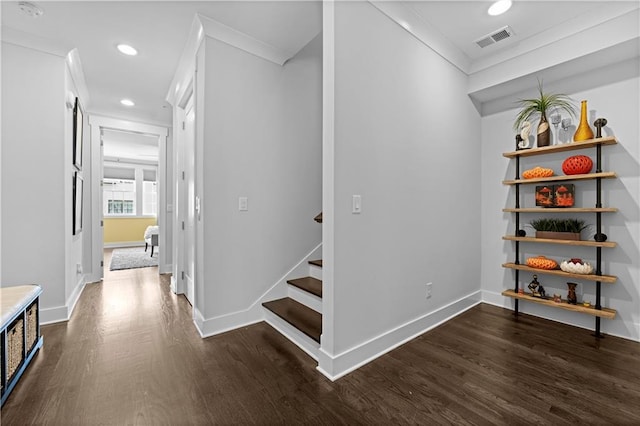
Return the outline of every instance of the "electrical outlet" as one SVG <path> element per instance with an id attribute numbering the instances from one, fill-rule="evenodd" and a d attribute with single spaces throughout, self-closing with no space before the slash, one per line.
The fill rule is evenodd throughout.
<path id="1" fill-rule="evenodd" d="M 431 298 L 432 294 L 432 282 L 430 282 L 426 284 L 426 299 L 427 299 Z"/>

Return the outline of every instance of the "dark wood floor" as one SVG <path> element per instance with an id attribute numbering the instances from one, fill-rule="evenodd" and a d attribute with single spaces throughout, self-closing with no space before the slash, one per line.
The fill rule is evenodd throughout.
<path id="1" fill-rule="evenodd" d="M 1 425 L 52 424 L 56 425 L 199 424 L 550 424 L 640 425 L 640 344 L 609 336 L 598 341 L 587 331 L 527 316 L 515 320 L 509 311 L 482 304 L 333 383 L 315 370 L 315 362 L 271 328 L 263 323 L 202 340 L 192 326 L 190 305 L 183 297 L 170 294 L 168 277 L 158 277 L 157 268 L 107 272 L 103 283 L 87 285 L 70 322 L 43 327 L 44 346 L 2 409 Z"/>

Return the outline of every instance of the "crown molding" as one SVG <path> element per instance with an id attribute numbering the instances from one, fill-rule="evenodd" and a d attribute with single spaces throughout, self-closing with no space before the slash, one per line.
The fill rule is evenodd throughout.
<path id="1" fill-rule="evenodd" d="M 443 35 L 431 25 L 424 20 L 415 10 L 402 1 L 370 1 L 368 2 L 389 18 L 398 24 L 419 41 L 432 50 L 465 74 L 469 74 L 471 66 L 471 61 L 469 57 L 452 43 Z"/>
<path id="2" fill-rule="evenodd" d="M 70 51 L 75 47 L 70 44 L 63 43 L 57 40 L 44 38 L 28 33 L 11 28 L 12 27 L 2 26 L 2 42 L 12 44 L 65 58 Z"/>
<path id="3" fill-rule="evenodd" d="M 192 78 L 195 67 L 195 57 L 200 46 L 205 37 L 209 37 L 281 66 L 282 66 L 297 53 L 280 49 L 232 28 L 204 15 L 196 14 L 192 23 L 191 29 L 167 95 L 166 100 L 174 106 L 183 98 Z"/>
<path id="4" fill-rule="evenodd" d="M 84 75 L 83 69 L 78 50 L 74 48 L 66 54 L 65 60 L 79 97 L 82 102 L 82 106 L 87 112 L 90 105 L 90 98 Z"/>

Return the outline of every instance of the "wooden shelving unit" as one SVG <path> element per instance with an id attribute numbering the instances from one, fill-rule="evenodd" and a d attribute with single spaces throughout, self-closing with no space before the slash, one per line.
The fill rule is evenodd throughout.
<path id="1" fill-rule="evenodd" d="M 616 314 L 615 310 L 608 308 L 597 309 L 592 305 L 588 307 L 578 304 L 574 305 L 569 303 L 563 299 L 562 302 L 555 302 L 551 299 L 546 298 L 534 297 L 528 294 L 519 294 L 513 290 L 506 290 L 501 293 L 504 296 L 536 303 L 555 308 L 563 309 L 571 311 L 583 313 L 595 316 L 599 318 L 614 319 Z"/>
<path id="2" fill-rule="evenodd" d="M 538 148 L 527 149 L 503 153 L 506 158 L 515 159 L 516 163 L 514 179 L 502 181 L 504 185 L 515 187 L 515 206 L 511 208 L 504 208 L 502 212 L 513 213 L 515 217 L 515 234 L 503 236 L 503 240 L 512 241 L 515 245 L 515 260 L 501 265 L 505 268 L 514 270 L 514 289 L 503 291 L 501 295 L 515 299 L 514 312 L 519 313 L 519 300 L 540 304 L 551 307 L 595 316 L 595 337 L 602 337 L 600 330 L 600 318 L 615 319 L 616 311 L 601 305 L 601 283 L 614 284 L 618 277 L 602 274 L 602 248 L 616 248 L 616 243 L 612 241 L 578 240 L 558 240 L 519 236 L 521 214 L 557 213 L 596 214 L 596 235 L 606 237 L 602 232 L 602 213 L 616 213 L 618 208 L 602 206 L 602 179 L 617 179 L 616 173 L 612 171 L 603 172 L 601 168 L 602 164 L 602 146 L 618 144 L 615 137 L 605 137 L 584 141 Z M 593 274 L 585 275 L 569 273 L 559 270 L 547 270 L 532 268 L 520 263 L 520 243 L 556 244 L 564 246 L 593 247 L 596 251 L 596 260 Z M 594 207 L 548 208 L 537 207 L 533 208 L 520 207 L 520 186 L 550 182 L 585 181 L 592 180 L 596 182 L 596 202 Z M 520 271 L 535 274 L 546 274 L 576 280 L 595 282 L 596 290 L 596 299 L 594 304 L 587 307 L 580 304 L 573 305 L 564 301 L 560 303 L 548 298 L 535 297 L 528 292 L 520 293 Z M 520 158 L 585 149 L 596 148 L 595 172 L 586 174 L 528 179 L 520 178 Z"/>

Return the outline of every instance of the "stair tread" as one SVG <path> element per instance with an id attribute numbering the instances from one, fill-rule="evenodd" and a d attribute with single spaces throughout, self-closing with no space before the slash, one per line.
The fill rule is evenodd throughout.
<path id="1" fill-rule="evenodd" d="M 321 223 L 322 223 L 322 212 L 318 214 L 314 219 L 316 222 Z"/>
<path id="2" fill-rule="evenodd" d="M 308 262 L 309 264 L 314 265 L 320 267 L 322 267 L 323 266 L 322 259 L 318 259 L 320 260 L 312 260 Z"/>
<path id="3" fill-rule="evenodd" d="M 315 311 L 299 303 L 289 297 L 263 303 L 262 305 L 320 344 L 320 336 L 322 332 L 322 315 Z"/>
<path id="4" fill-rule="evenodd" d="M 299 279 L 288 280 L 287 283 L 322 298 L 322 281 L 312 277 L 297 278 Z"/>

